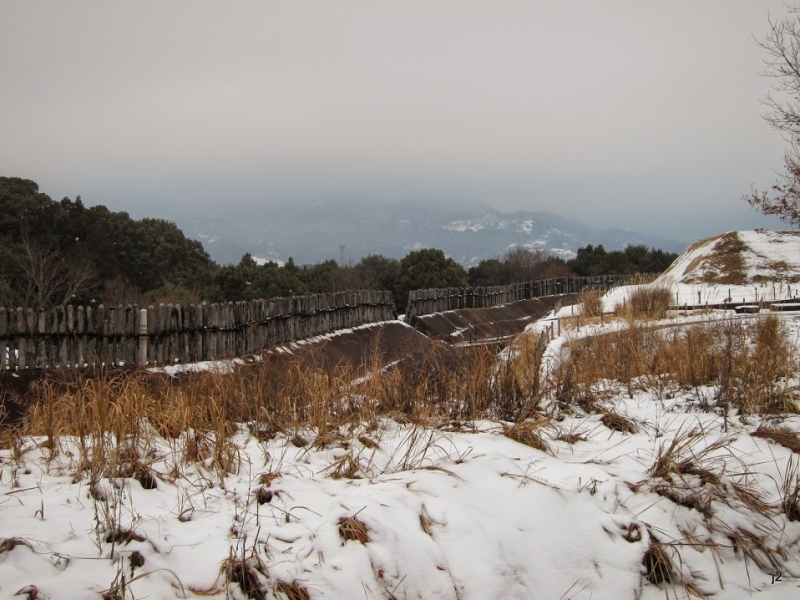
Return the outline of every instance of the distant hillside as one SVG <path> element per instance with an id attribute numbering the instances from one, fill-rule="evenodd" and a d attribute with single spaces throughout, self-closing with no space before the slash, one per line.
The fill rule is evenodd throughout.
<path id="1" fill-rule="evenodd" d="M 456 201 L 447 202 L 346 200 L 330 199 L 312 203 L 290 203 L 227 208 L 223 216 L 197 218 L 187 221 L 183 215 L 170 215 L 188 235 L 200 240 L 213 258 L 220 263 L 237 262 L 246 251 L 261 259 L 284 261 L 290 256 L 299 264 L 313 264 L 324 260 L 340 258 L 340 245 L 345 245 L 345 261 L 356 261 L 369 254 L 379 254 L 400 259 L 412 250 L 429 247 L 439 248 L 464 266 L 476 265 L 481 259 L 499 256 L 515 245 L 539 248 L 566 259 L 573 258 L 578 248 L 589 244 L 602 245 L 609 250 L 621 249 L 630 244 L 640 244 L 678 253 L 685 248 L 685 243 L 627 230 L 593 229 L 578 222 L 544 212 L 524 211 L 505 213 L 478 202 Z"/>
<path id="2" fill-rule="evenodd" d="M 800 282 L 800 231 L 773 231 L 759 230 L 730 232 L 693 243 L 661 276 L 676 282 L 740 285 L 770 281 Z"/>

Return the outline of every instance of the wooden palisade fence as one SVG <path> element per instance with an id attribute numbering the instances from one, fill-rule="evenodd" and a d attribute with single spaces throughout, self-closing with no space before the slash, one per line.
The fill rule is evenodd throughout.
<path id="1" fill-rule="evenodd" d="M 464 288 L 450 288 L 415 290 L 410 292 L 406 312 L 406 321 L 413 322 L 414 318 L 429 314 L 465 308 L 485 308 L 533 298 L 539 298 L 564 294 L 577 293 L 585 289 L 593 289 L 606 290 L 624 283 L 631 279 L 631 275 L 610 275 L 594 277 L 565 277 L 517 283 L 505 286 L 495 286 Z"/>
<path id="2" fill-rule="evenodd" d="M 268 347 L 339 329 L 394 319 L 394 300 L 388 291 L 353 291 L 286 298 L 219 304 L 149 306 L 145 310 L 134 306 L 98 307 L 67 306 L 45 311 L 0 308 L 0 370 L 46 369 L 103 365 L 159 365 L 229 358 L 259 352 Z"/>
<path id="3" fill-rule="evenodd" d="M 343 328 L 390 320 L 395 317 L 394 302 L 389 291 L 353 291 L 244 302 L 182 306 L 164 304 L 140 309 L 135 305 L 108 307 L 65 306 L 46 311 L 21 308 L 9 309 L 0 307 L 0 370 L 71 368 L 104 365 L 161 365 L 231 358 L 261 351 L 269 347 Z M 615 275 L 598 277 L 569 277 L 525 282 L 504 286 L 417 290 L 409 293 L 406 321 L 427 314 L 465 308 L 485 308 L 527 299 L 573 293 L 589 288 L 605 290 L 628 281 L 630 276 Z"/>

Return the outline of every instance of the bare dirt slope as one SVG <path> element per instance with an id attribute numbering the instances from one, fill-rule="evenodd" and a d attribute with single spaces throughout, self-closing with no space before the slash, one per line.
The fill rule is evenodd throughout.
<path id="1" fill-rule="evenodd" d="M 413 326 L 433 339 L 444 340 L 450 343 L 472 343 L 491 340 L 503 340 L 515 337 L 524 330 L 527 325 L 547 315 L 555 307 L 576 302 L 574 295 L 563 295 L 551 297 L 523 300 L 496 307 L 476 309 L 462 309 L 421 316 L 414 320 Z"/>
<path id="2" fill-rule="evenodd" d="M 322 368 L 327 368 L 345 365 L 354 369 L 373 364 L 386 365 L 420 356 L 442 347 L 441 342 L 436 342 L 402 321 L 385 322 L 348 329 L 296 342 L 271 350 L 270 354 L 274 356 L 284 356 L 290 353 L 292 357 L 305 359 Z"/>

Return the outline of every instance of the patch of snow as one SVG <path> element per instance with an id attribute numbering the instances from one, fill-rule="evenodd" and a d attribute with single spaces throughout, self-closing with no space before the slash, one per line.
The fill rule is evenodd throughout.
<path id="1" fill-rule="evenodd" d="M 257 265 L 262 266 L 268 263 L 275 263 L 279 267 L 285 266 L 285 262 L 274 258 L 268 258 L 256 256 L 252 256 L 253 260 Z"/>
<path id="2" fill-rule="evenodd" d="M 474 220 L 454 221 L 443 226 L 443 229 L 450 231 L 462 232 L 469 231 L 476 232 L 481 230 L 486 227 L 485 223 L 472 219 Z"/>

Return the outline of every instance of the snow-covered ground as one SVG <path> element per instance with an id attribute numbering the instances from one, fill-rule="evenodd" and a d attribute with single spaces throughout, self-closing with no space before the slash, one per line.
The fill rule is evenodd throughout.
<path id="1" fill-rule="evenodd" d="M 721 485 L 746 484 L 763 493 L 763 501 L 775 505 L 791 451 L 749 434 L 756 424 L 744 425 L 733 416 L 726 434 L 721 416 L 696 410 L 697 398 L 683 392 L 670 399 L 646 392 L 632 398 L 615 396 L 608 406 L 640 423 L 640 433 L 624 434 L 606 428 L 599 415 L 567 417 L 545 436 L 552 452 L 539 451 L 503 436 L 499 424 L 477 423 L 458 431 L 429 430 L 384 420 L 378 430 L 360 432 L 368 445 L 354 437 L 348 446 L 317 450 L 296 447 L 285 437 L 261 444 L 242 430 L 232 441 L 240 448 L 241 465 L 221 481 L 200 466 L 180 468 L 179 478 L 172 474 L 182 457 L 164 440 L 149 449 L 151 467 L 159 474 L 157 489 L 144 489 L 136 479 L 104 480 L 101 499 L 92 498 L 87 480 L 76 481 L 69 440 L 64 440 L 61 455 L 51 463 L 34 443 L 20 462 L 3 453 L 0 505 L 0 537 L 24 539 L 24 543 L 0 554 L 0 596 L 6 597 L 35 584 L 41 598 L 97 598 L 127 571 L 131 598 L 175 598 L 211 592 L 211 597 L 243 597 L 234 584 L 226 594 L 221 565 L 232 554 L 260 565 L 266 590 L 277 581 L 301 583 L 311 598 L 663 598 L 664 591 L 644 580 L 642 562 L 653 535 L 679 557 L 674 562 L 686 578 L 716 598 L 790 598 L 800 592 L 799 525 L 776 515 L 761 517 L 733 495 L 729 506 L 718 505 L 716 531 L 709 531 L 700 513 L 656 493 L 659 481 L 647 475 L 660 445 L 685 432 L 696 433 L 694 452 L 721 441 L 725 444 L 702 459 L 721 476 Z M 723 534 L 726 530 L 757 534 L 768 546 L 788 548 L 779 583 L 761 571 Z M 339 520 L 355 516 L 367 527 L 368 543 L 341 540 Z M 113 526 L 134 531 L 138 539 L 113 545 L 105 540 Z M 337 467 L 357 463 L 357 478 L 336 478 Z M 556 440 L 559 432 L 578 433 L 585 439 L 574 444 Z M 263 487 L 271 492 L 270 502 L 258 503 L 256 492 Z M 795 417 L 782 423 L 800 431 L 800 419 Z M 144 563 L 131 571 L 134 552 Z M 687 477 L 688 486 L 699 487 L 697 477 Z"/>
<path id="2" fill-rule="evenodd" d="M 23 448 L 0 450 L 0 597 L 61 598 L 246 598 L 238 584 L 226 584 L 225 561 L 232 558 L 251 567 L 263 598 L 302 598 L 297 591 L 315 599 L 391 598 L 599 600 L 681 598 L 691 591 L 722 600 L 752 597 L 774 600 L 800 597 L 800 521 L 791 521 L 779 510 L 784 476 L 798 457 L 781 445 L 750 435 L 761 423 L 757 417 L 744 422 L 736 415 L 700 409 L 715 396 L 712 388 L 648 390 L 629 395 L 609 384 L 603 408 L 633 420 L 639 431 L 625 434 L 606 426 L 601 413 L 563 412 L 541 431 L 550 450 L 533 449 L 504 435 L 505 424 L 485 421 L 430 428 L 384 418 L 376 426 L 341 432 L 342 438 L 322 448 L 295 445 L 290 434 L 259 442 L 243 424 L 231 439 L 236 460 L 231 472 L 220 474 L 210 462 L 185 462 L 183 441 L 156 438 L 139 448 L 141 458 L 156 475 L 156 487 L 147 490 L 136 478 L 103 479 L 92 491 L 87 474 L 77 474 L 77 441 L 65 437 L 53 458 L 40 439 L 25 439 Z M 681 457 L 693 460 L 697 472 L 657 476 L 651 469 L 673 439 L 683 443 Z M 674 586 L 655 585 L 645 578 L 645 566 L 655 547 L 670 557 Z M 566 330 L 548 346 L 548 354 L 554 362 L 572 330 Z M 343 540 L 354 524 L 363 524 L 368 541 Z M 793 315 L 782 316 L 796 345 L 800 329 Z M 800 433 L 800 416 L 782 418 L 779 425 Z M 606 324 L 582 328 L 580 336 L 623 326 Z M 623 289 L 608 294 L 606 307 L 615 304 Z M 303 431 L 300 435 L 312 443 L 315 432 Z M 706 514 L 697 508 L 697 498 L 704 498 Z M 112 531 L 132 532 L 113 541 Z"/>
<path id="3" fill-rule="evenodd" d="M 740 285 L 715 285 L 699 283 L 693 284 L 680 283 L 666 279 L 660 279 L 648 286 L 660 286 L 670 290 L 674 304 L 678 306 L 722 305 L 727 301 L 735 303 L 750 303 L 791 300 L 797 298 L 800 293 L 800 284 L 787 283 Z M 631 290 L 639 286 L 625 286 L 613 289 L 604 298 L 604 309 L 611 312 L 618 306 L 622 306 L 623 299 L 627 297 Z"/>

